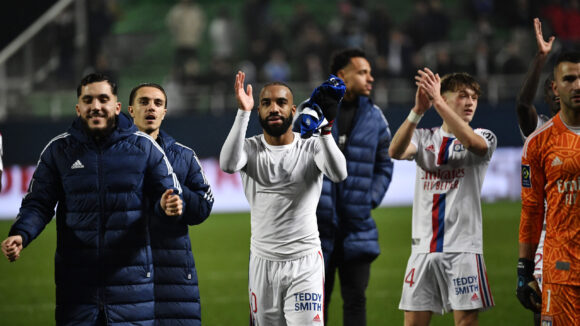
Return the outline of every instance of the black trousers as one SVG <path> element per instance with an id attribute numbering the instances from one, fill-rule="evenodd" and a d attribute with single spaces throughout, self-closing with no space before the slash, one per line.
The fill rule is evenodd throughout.
<path id="1" fill-rule="evenodd" d="M 371 263 L 368 261 L 343 261 L 341 248 L 337 248 L 333 253 L 327 266 L 325 273 L 324 315 L 325 325 L 327 325 L 330 300 L 334 285 L 336 272 L 338 271 L 342 300 L 343 298 L 343 326 L 366 326 L 366 297 L 365 293 L 367 288 L 370 276 L 370 267 Z"/>

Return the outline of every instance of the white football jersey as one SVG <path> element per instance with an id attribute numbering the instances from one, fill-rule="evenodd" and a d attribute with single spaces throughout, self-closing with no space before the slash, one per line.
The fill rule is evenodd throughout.
<path id="1" fill-rule="evenodd" d="M 278 146 L 269 145 L 262 134 L 244 139 L 250 113 L 239 110 L 231 132 L 222 149 L 220 160 L 223 169 L 240 172 L 245 194 L 251 208 L 251 252 L 266 259 L 278 261 L 296 259 L 320 249 L 320 244 L 316 214 L 316 210 L 322 187 L 323 173 L 333 180 L 341 181 L 346 175 L 346 162 L 331 135 L 302 139 L 299 133 L 294 133 L 294 139 L 291 144 Z"/>
<path id="2" fill-rule="evenodd" d="M 489 162 L 497 144 L 496 137 L 493 132 L 485 129 L 475 129 L 474 132 L 485 140 L 488 146 L 488 152 L 483 156 L 479 156 L 467 150 L 452 134 L 444 132 L 440 127 L 431 129 L 415 129 L 411 142 L 417 147 L 417 152 L 413 159 L 417 162 L 412 223 L 412 251 L 420 253 L 431 252 L 463 252 L 482 253 L 483 248 L 482 241 L 481 189 Z"/>
<path id="3" fill-rule="evenodd" d="M 266 143 L 262 134 L 245 140 L 244 147 L 248 156 L 248 161 L 246 167 L 240 171 L 246 196 L 251 208 L 251 252 L 271 260 L 284 259 L 292 259 L 303 256 L 320 246 L 316 215 L 316 209 L 321 192 L 323 176 L 314 161 L 315 153 L 321 149 L 317 138 L 302 139 L 299 134 L 295 134 L 293 143 L 281 146 L 272 146 Z"/>

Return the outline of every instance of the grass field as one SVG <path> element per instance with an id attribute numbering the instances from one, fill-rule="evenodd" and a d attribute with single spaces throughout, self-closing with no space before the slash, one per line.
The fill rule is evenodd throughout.
<path id="1" fill-rule="evenodd" d="M 248 325 L 247 275 L 250 223 L 248 213 L 234 214 L 214 214 L 206 222 L 190 231 L 198 270 L 202 300 L 202 320 L 204 325 Z M 4 259 L 0 259 L 0 325 L 54 325 L 54 304 L 53 259 L 55 247 L 55 225 L 53 221 L 44 231 L 23 253 L 21 259 L 15 263 L 9 263 Z M 532 314 L 521 307 L 515 296 L 517 249 L 517 238 L 520 206 L 520 202 L 500 202 L 483 205 L 484 223 L 484 254 L 496 307 L 480 315 L 480 325 L 532 325 Z M 367 311 L 368 325 L 403 325 L 403 313 L 397 309 L 400 295 L 406 262 L 410 251 L 411 207 L 388 207 L 375 210 L 373 214 L 379 228 L 382 253 L 372 265 L 370 285 L 367 291 Z M 337 285 L 331 300 L 329 325 L 342 325 L 341 308 L 342 302 Z M 431 325 L 453 325 L 452 315 L 435 316 Z M 0 221 L 0 239 L 7 235 L 11 221 Z"/>

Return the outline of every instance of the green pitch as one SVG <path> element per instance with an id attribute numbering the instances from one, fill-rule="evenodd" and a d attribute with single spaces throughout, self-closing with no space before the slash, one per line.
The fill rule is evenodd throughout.
<path id="1" fill-rule="evenodd" d="M 247 273 L 250 230 L 248 213 L 234 214 L 213 214 L 206 222 L 190 230 L 198 270 L 202 303 L 202 320 L 204 325 L 248 325 Z M 37 239 L 24 251 L 20 260 L 10 264 L 3 256 L 0 260 L 0 325 L 54 325 L 54 302 L 53 259 L 55 248 L 55 224 L 51 223 Z M 532 314 L 521 307 L 515 296 L 517 254 L 518 250 L 517 239 L 520 206 L 520 202 L 499 202 L 483 205 L 484 225 L 484 253 L 490 282 L 496 305 L 493 309 L 480 314 L 480 325 L 532 325 Z M 377 209 L 373 213 L 379 229 L 382 253 L 372 266 L 370 283 L 367 292 L 367 311 L 368 325 L 403 325 L 403 313 L 397 309 L 404 276 L 405 265 L 410 251 L 411 207 L 389 207 Z M 342 325 L 340 289 L 336 285 L 331 300 L 330 325 Z M 433 316 L 432 325 L 453 325 L 451 313 L 444 316 Z M 4 239 L 8 232 L 11 221 L 0 221 L 0 239 Z"/>

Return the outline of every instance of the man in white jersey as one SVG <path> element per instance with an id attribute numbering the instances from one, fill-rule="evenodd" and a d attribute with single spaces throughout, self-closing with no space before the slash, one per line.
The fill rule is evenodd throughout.
<path id="1" fill-rule="evenodd" d="M 524 141 L 534 131 L 546 123 L 550 118 L 545 115 L 538 113 L 533 103 L 534 101 L 541 74 L 552 48 L 555 37 L 551 36 L 546 42 L 543 37 L 541 21 L 537 18 L 534 18 L 534 27 L 538 50 L 528 70 L 526 78 L 518 95 L 516 106 L 516 110 L 520 132 Z M 518 275 L 523 276 L 518 278 L 517 295 L 523 306 L 534 311 L 534 325 L 539 326 L 541 316 L 540 312 L 541 308 L 541 293 L 543 258 L 543 246 L 545 235 L 545 221 L 544 226 L 535 256 L 534 261 L 523 261 L 518 266 Z M 554 116 L 560 110 L 559 99 L 554 93 L 552 87 L 554 75 L 550 74 L 544 83 L 544 101 L 548 104 L 551 116 Z M 533 275 L 532 280 L 536 280 L 537 288 L 534 282 L 529 283 L 524 281 L 527 275 Z"/>
<path id="2" fill-rule="evenodd" d="M 473 129 L 468 125 L 474 115 L 480 90 L 479 84 L 467 73 L 452 73 L 441 78 L 426 67 L 415 76 L 417 87 L 414 107 L 393 138 L 389 151 L 392 158 L 399 159 L 415 160 L 417 164 L 412 224 L 412 252 L 407 265 L 399 309 L 405 310 L 405 325 L 428 325 L 433 313 L 441 314 L 453 310 L 456 325 L 478 325 L 478 311 L 494 305 L 487 279 L 482 252 L 482 219 L 480 197 L 483 180 L 491 157 L 497 145 L 495 134 L 485 129 Z M 430 129 L 416 129 L 418 122 L 432 104 L 444 122 L 441 127 Z"/>
<path id="3" fill-rule="evenodd" d="M 251 238 L 249 272 L 249 295 L 252 325 L 323 325 L 324 260 L 322 256 L 315 212 L 321 191 L 323 174 L 335 182 L 340 182 L 347 177 L 345 158 L 330 135 L 332 123 L 322 129 L 322 137 L 301 138 L 299 133 L 292 133 L 291 126 L 296 107 L 293 102 L 293 94 L 288 86 L 278 81 L 265 85 L 259 94 L 258 115 L 264 133 L 250 138 L 245 138 L 249 117 L 254 104 L 251 85 L 244 91 L 245 73 L 238 72 L 234 87 L 239 108 L 232 128 L 223 146 L 220 156 L 220 167 L 227 173 L 240 172 L 246 196 L 251 208 Z M 323 112 L 329 121 L 333 121 L 340 98 L 335 98 L 332 107 L 322 107 Z"/>

